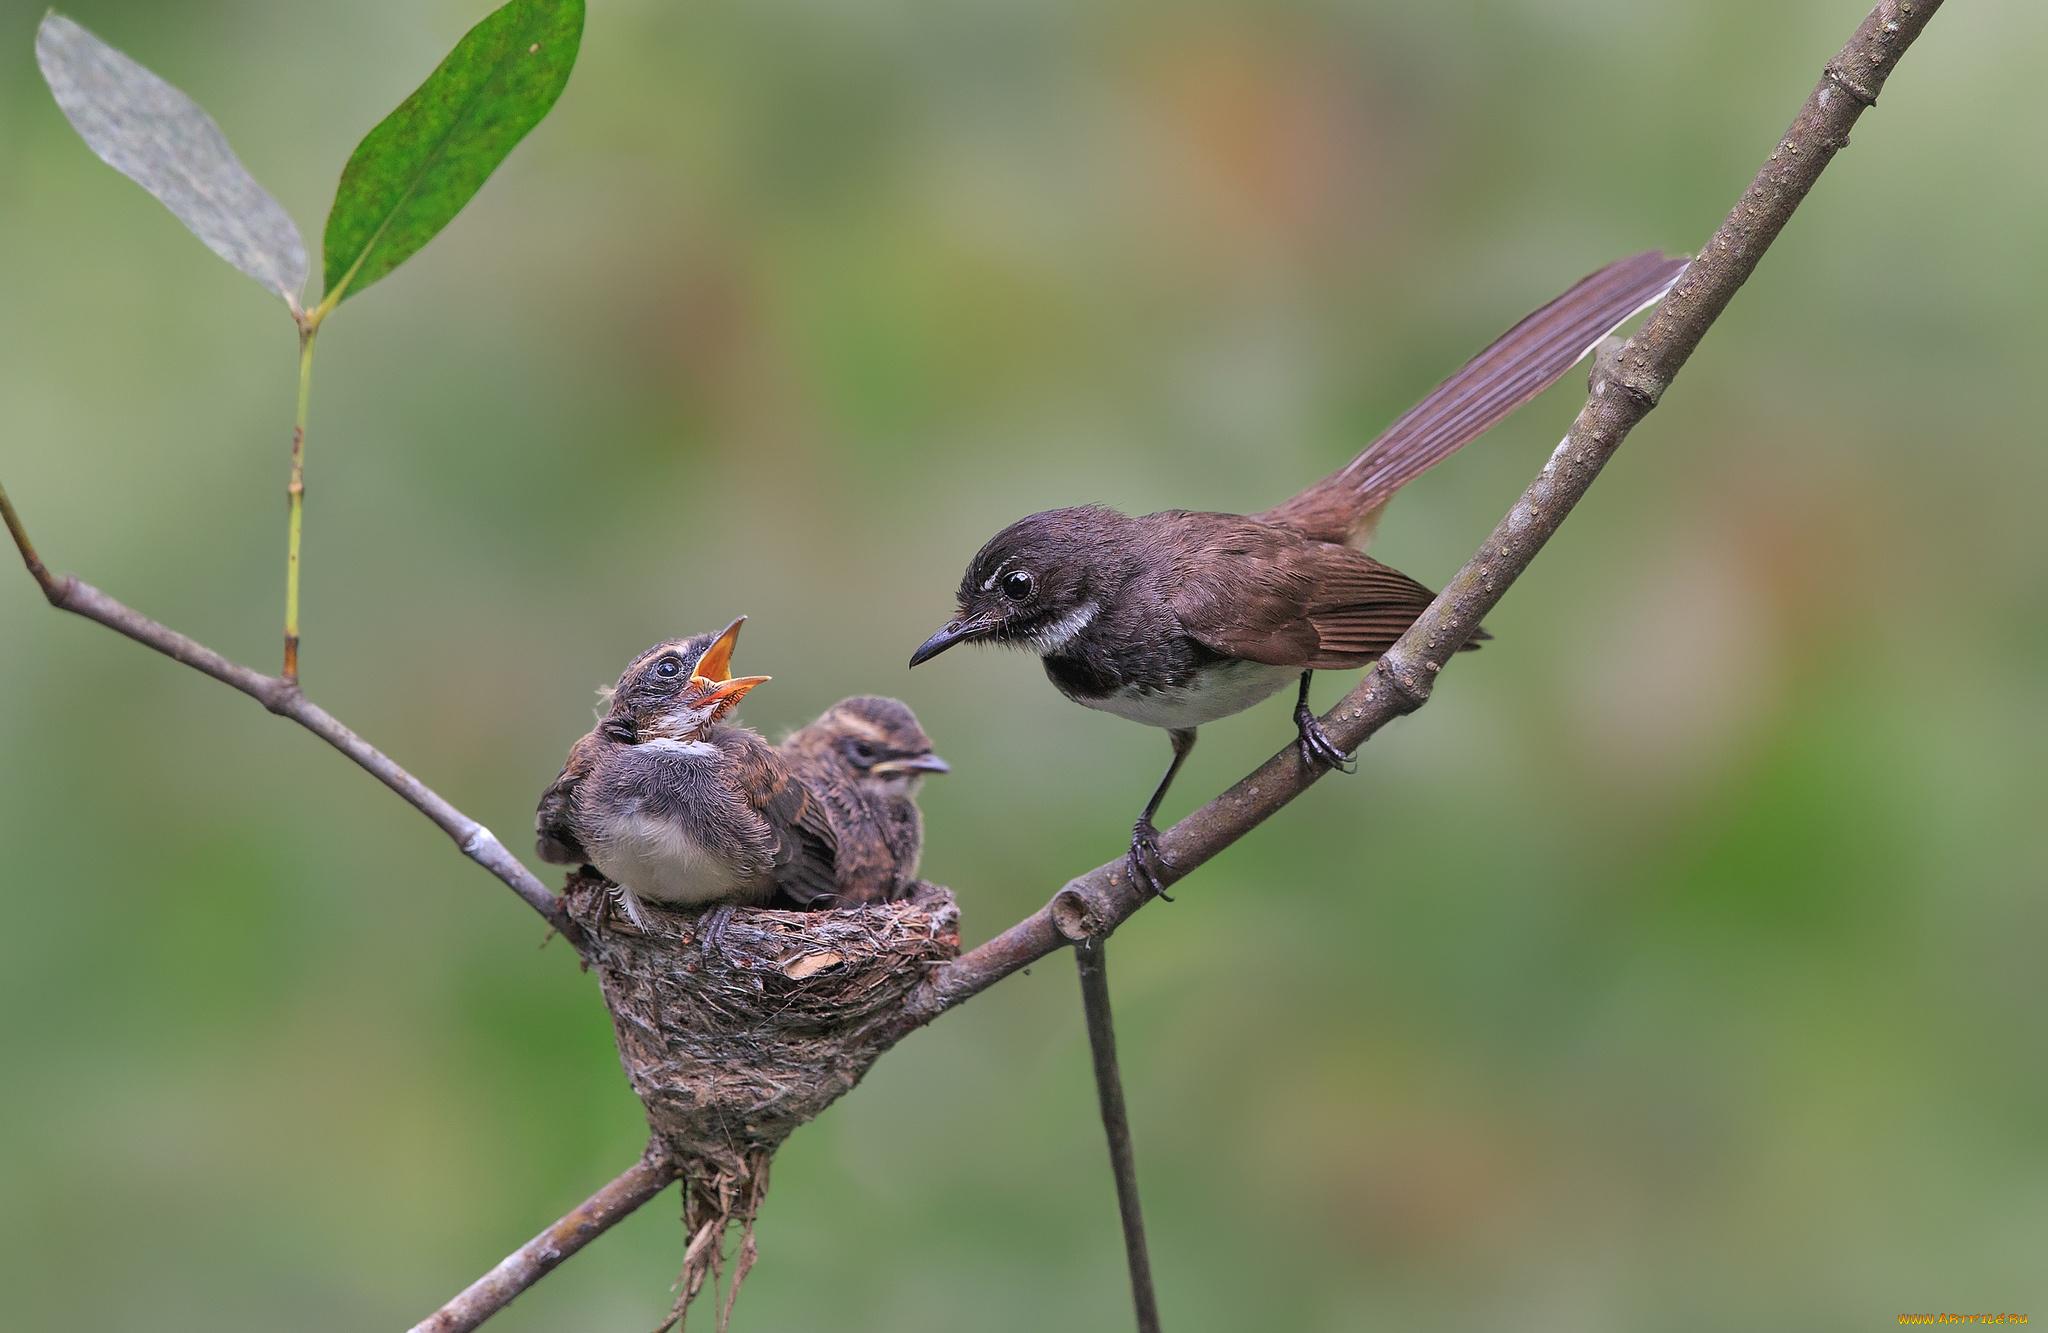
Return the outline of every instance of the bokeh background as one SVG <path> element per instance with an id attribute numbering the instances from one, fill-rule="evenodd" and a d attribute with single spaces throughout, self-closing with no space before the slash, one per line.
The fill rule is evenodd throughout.
<path id="1" fill-rule="evenodd" d="M 2047 361 L 2048 8 L 1987 0 L 1945 9 L 1750 285 L 1432 703 L 1116 937 L 1115 1001 L 1166 1324 L 1177 1330 L 1872 1328 L 1915 1310 L 2048 1312 L 2048 662 Z M 1026 657 L 960 653 L 906 674 L 971 550 L 1007 520 L 1058 503 L 1257 509 L 1337 466 L 1466 356 L 1584 272 L 1626 251 L 1704 241 L 1864 11 L 1863 0 L 1461 1 L 1420 6 L 1380 0 L 593 0 L 582 63 L 557 109 L 441 239 L 330 322 L 321 341 L 308 460 L 304 675 L 311 694 L 516 846 L 599 686 L 646 643 L 750 613 L 740 665 L 776 677 L 745 713 L 776 734 L 854 691 L 907 697 L 957 770 L 928 787 L 928 875 L 956 887 L 978 942 L 1117 850 L 1167 751 L 1160 735 L 1064 703 Z M 353 1329 L 408 1326 L 631 1161 L 644 1138 L 591 977 L 423 820 L 318 742 L 198 675 L 43 604 L 26 576 L 0 569 L 0 1314 L 16 1328 Z M 284 313 L 76 140 L 34 70 L 35 4 L 6 0 L 0 33 L 0 472 L 48 559 L 236 657 L 275 669 L 294 344 Z M 739 1329 L 1123 1330 L 1129 1309 L 1071 962 L 1057 957 L 913 1037 L 781 1154 Z M 196 96 L 313 238 L 352 144 L 488 9 L 483 0 L 71 2 L 68 12 Z M 1583 387 L 1571 379 L 1405 494 L 1375 552 L 1432 583 L 1456 569 L 1561 436 Z M 683 1243 L 670 1192 L 521 1299 L 493 1328 L 641 1330 L 662 1313 Z M 1289 737 L 1283 699 L 1205 731 L 1169 814 L 1223 787 Z"/>

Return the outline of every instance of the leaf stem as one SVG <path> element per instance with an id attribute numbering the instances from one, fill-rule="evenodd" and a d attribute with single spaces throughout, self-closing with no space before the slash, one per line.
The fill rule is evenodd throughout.
<path id="1" fill-rule="evenodd" d="M 318 318 L 307 317 L 300 321 L 300 369 L 296 416 L 292 439 L 290 478 L 288 484 L 288 548 L 283 679 L 295 682 L 298 676 L 300 558 L 303 516 L 303 456 L 308 417 L 313 354 L 318 327 Z"/>
<path id="2" fill-rule="evenodd" d="M 54 601 L 58 595 L 59 581 L 52 577 L 38 556 L 3 486 L 0 486 L 0 517 L 12 537 L 25 564 L 47 597 Z"/>

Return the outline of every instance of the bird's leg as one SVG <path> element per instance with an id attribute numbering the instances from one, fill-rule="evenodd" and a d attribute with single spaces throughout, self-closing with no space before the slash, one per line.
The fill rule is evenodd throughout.
<path id="1" fill-rule="evenodd" d="M 714 949 L 724 952 L 724 934 L 733 917 L 732 904 L 722 903 L 699 918 L 697 926 L 701 952 L 708 957 Z"/>
<path id="2" fill-rule="evenodd" d="M 1330 740 L 1309 706 L 1309 691 L 1312 671 L 1302 671 L 1297 704 L 1293 714 L 1304 756 L 1313 764 L 1319 764 L 1347 774 L 1355 773 L 1356 768 L 1355 754 L 1344 752 Z"/>
<path id="3" fill-rule="evenodd" d="M 1153 820 L 1166 794 L 1197 738 L 1196 729 L 1169 729 L 1174 757 L 1134 827 L 1127 862 L 1134 881 L 1162 899 L 1173 901 L 1164 891 L 1157 866 L 1169 872 L 1174 864 L 1164 856 L 1157 843 L 1158 832 Z"/>
<path id="4" fill-rule="evenodd" d="M 616 899 L 611 887 L 595 891 L 594 918 L 594 929 L 603 930 L 611 918 Z M 586 864 L 579 867 L 577 874 L 594 876 L 600 874 L 591 866 Z"/>

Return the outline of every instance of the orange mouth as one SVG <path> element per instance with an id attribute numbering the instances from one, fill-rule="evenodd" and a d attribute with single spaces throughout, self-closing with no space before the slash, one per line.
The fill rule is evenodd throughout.
<path id="1" fill-rule="evenodd" d="M 746 694 L 759 685 L 771 679 L 767 676 L 755 676 L 715 681 L 698 674 L 691 683 L 694 693 L 689 700 L 690 708 L 707 714 L 706 722 L 715 722 L 736 706 Z"/>
<path id="2" fill-rule="evenodd" d="M 728 681 L 731 675 L 730 664 L 739 631 L 746 619 L 744 615 L 733 621 L 704 652 L 699 659 L 693 674 L 710 682 L 716 683 Z"/>

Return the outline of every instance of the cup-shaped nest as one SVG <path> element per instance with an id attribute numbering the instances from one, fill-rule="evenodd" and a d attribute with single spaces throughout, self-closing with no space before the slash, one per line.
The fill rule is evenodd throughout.
<path id="1" fill-rule="evenodd" d="M 644 933 L 614 909 L 608 882 L 582 873 L 569 879 L 564 905 L 587 935 L 627 1077 L 646 1109 L 651 1131 L 684 1176 L 686 1226 L 690 1234 L 676 1316 L 709 1276 L 716 1290 L 726 1228 L 737 1222 L 744 1232 L 736 1263 L 733 1292 L 753 1262 L 752 1222 L 766 1189 L 769 1159 L 791 1132 L 852 1088 L 901 1033 L 897 1023 L 904 999 L 932 967 L 959 954 L 958 910 L 948 889 L 920 883 L 904 901 L 820 911 L 734 909 L 710 942 L 701 926 L 707 913 L 673 912 L 643 903 Z"/>

